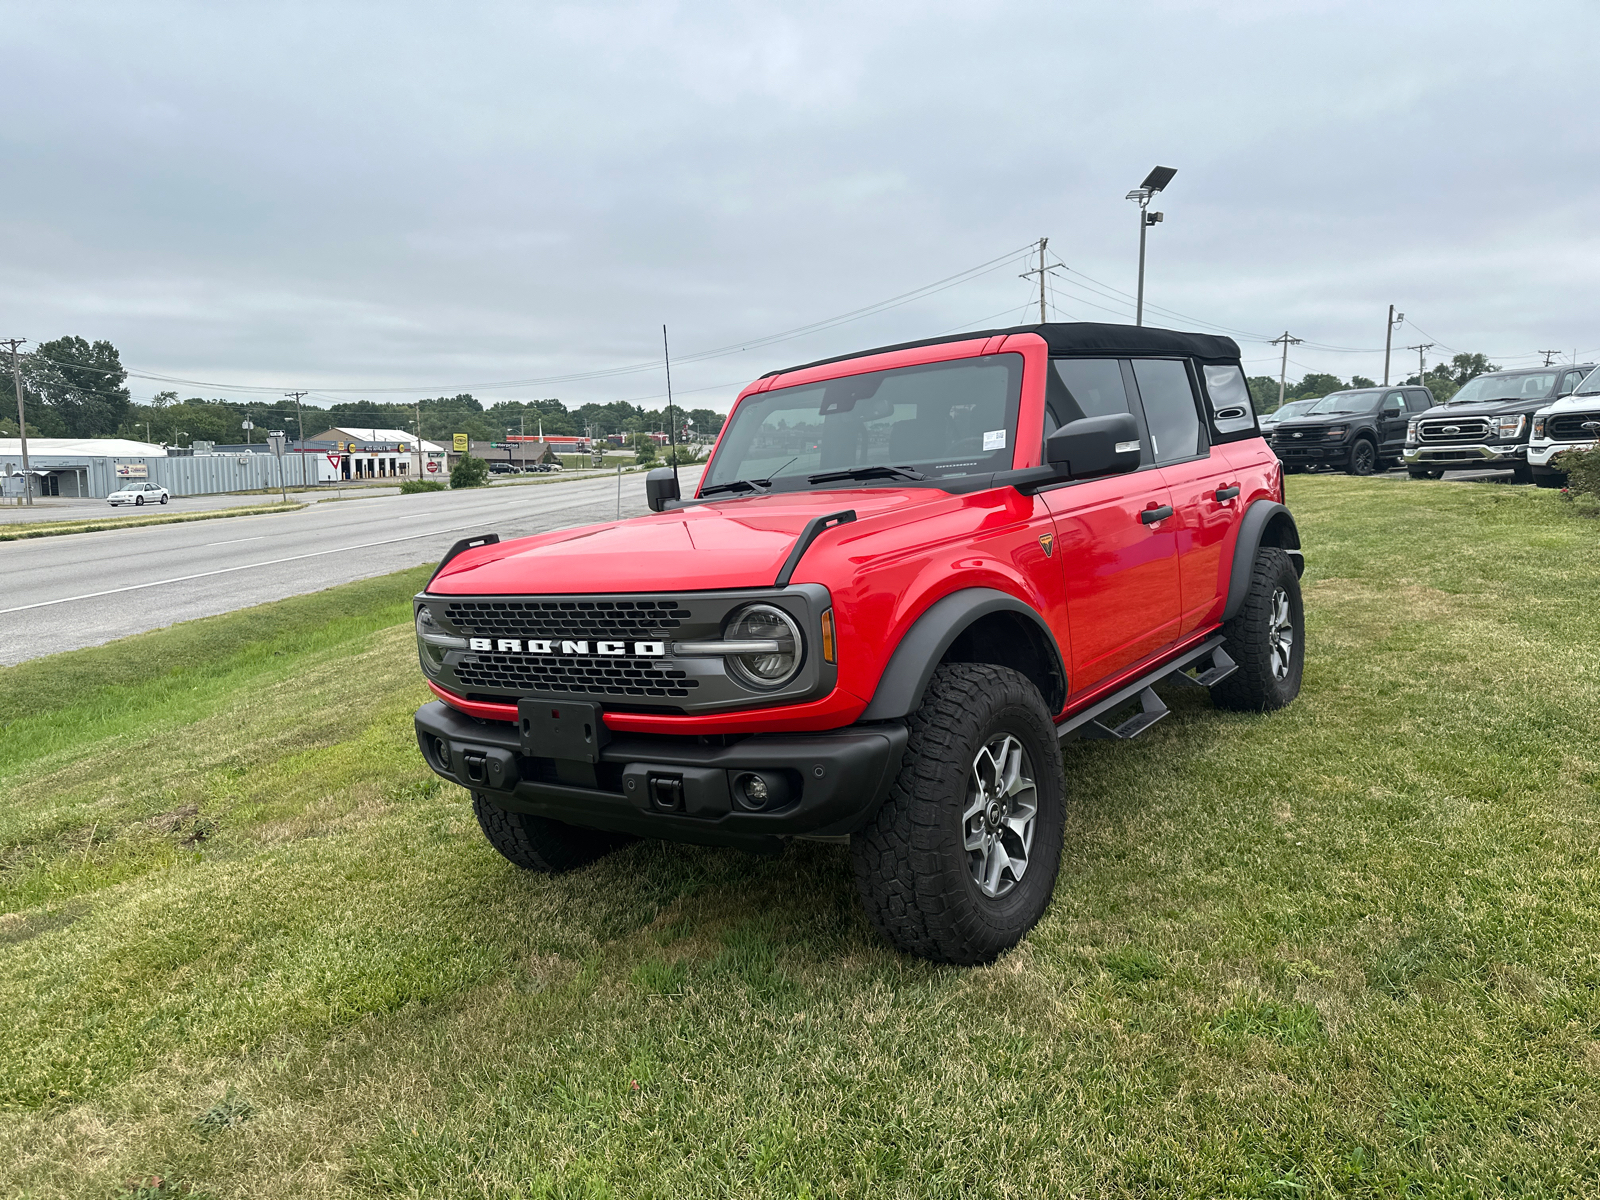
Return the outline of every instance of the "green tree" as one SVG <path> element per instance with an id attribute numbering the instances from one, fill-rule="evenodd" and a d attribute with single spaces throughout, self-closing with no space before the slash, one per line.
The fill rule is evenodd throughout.
<path id="1" fill-rule="evenodd" d="M 634 438 L 634 443 L 636 455 L 636 464 L 643 465 L 654 463 L 658 458 L 657 449 L 653 440 L 647 436 Z"/>
<path id="2" fill-rule="evenodd" d="M 1346 385 L 1336 376 L 1323 373 L 1309 373 L 1298 383 L 1293 386 L 1286 394 L 1286 399 L 1305 399 L 1319 397 L 1344 389 Z"/>
<path id="3" fill-rule="evenodd" d="M 725 421 L 725 417 L 711 409 L 699 408 L 688 410 L 685 414 L 688 423 L 697 435 L 707 440 L 713 440 L 720 431 Z"/>
<path id="4" fill-rule="evenodd" d="M 125 372 L 114 344 L 105 340 L 90 343 L 81 337 L 69 336 L 40 344 L 26 359 L 24 386 L 58 419 L 67 437 L 111 436 L 117 432 L 130 405 Z"/>
<path id="5" fill-rule="evenodd" d="M 478 487 L 485 486 L 488 481 L 488 464 L 483 460 L 468 454 L 462 456 L 451 469 L 450 482 L 451 489 Z"/>
<path id="6" fill-rule="evenodd" d="M 1247 379 L 1253 406 L 1257 414 L 1265 414 L 1276 410 L 1278 406 L 1279 380 L 1269 376 L 1255 376 Z"/>
<path id="7" fill-rule="evenodd" d="M 1359 375 L 1353 375 L 1350 382 L 1349 387 L 1353 389 L 1372 388 L 1378 386 L 1375 381 Z"/>

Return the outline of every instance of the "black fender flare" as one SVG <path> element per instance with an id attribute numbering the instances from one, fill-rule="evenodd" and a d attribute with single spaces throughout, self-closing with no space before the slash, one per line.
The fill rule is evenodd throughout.
<path id="1" fill-rule="evenodd" d="M 1048 667 L 1060 681 L 1059 696 L 1065 701 L 1067 675 L 1055 636 L 1038 612 L 1018 598 L 993 588 L 975 587 L 954 592 L 933 603 L 913 624 L 893 652 L 868 705 L 859 721 L 900 719 L 917 710 L 933 672 L 959 636 L 981 618 L 999 612 L 1013 613 L 1034 624 L 1054 661 Z"/>
<path id="2" fill-rule="evenodd" d="M 1257 552 L 1264 543 L 1289 551 L 1298 575 L 1304 574 L 1304 563 L 1298 531 L 1291 513 L 1282 503 L 1259 499 L 1251 503 L 1241 521 L 1233 556 L 1226 603 L 1222 616 L 1223 622 L 1232 619 L 1243 605 L 1249 587 Z"/>

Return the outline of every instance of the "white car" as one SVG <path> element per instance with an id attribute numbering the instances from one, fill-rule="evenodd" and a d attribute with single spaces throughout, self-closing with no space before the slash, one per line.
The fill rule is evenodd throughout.
<path id="1" fill-rule="evenodd" d="M 1590 449 L 1600 442 L 1600 369 L 1596 369 L 1581 381 L 1573 393 L 1538 411 L 1534 416 L 1527 456 L 1535 482 L 1539 487 L 1556 488 L 1565 486 L 1567 475 L 1552 463 L 1555 456 L 1565 451 Z"/>
<path id="2" fill-rule="evenodd" d="M 153 483 L 136 481 L 127 483 L 107 497 L 109 503 L 113 506 L 128 504 L 139 506 L 158 503 L 164 505 L 169 502 L 169 493 L 165 488 Z"/>

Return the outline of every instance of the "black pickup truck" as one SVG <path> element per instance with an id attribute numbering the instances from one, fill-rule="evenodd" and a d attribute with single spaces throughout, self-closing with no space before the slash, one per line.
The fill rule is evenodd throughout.
<path id="1" fill-rule="evenodd" d="M 1356 475 L 1368 475 L 1400 464 L 1409 418 L 1433 406 L 1433 395 L 1424 387 L 1399 386 L 1356 389 L 1331 393 L 1315 403 L 1308 411 L 1279 422 L 1271 431 L 1270 444 L 1287 472 L 1325 468 L 1343 470 Z"/>
<path id="2" fill-rule="evenodd" d="M 1595 365 L 1588 364 L 1492 372 L 1471 380 L 1447 402 L 1428 409 L 1409 424 L 1403 458 L 1412 478 L 1440 478 L 1446 470 L 1512 470 L 1517 483 L 1533 483 L 1534 475 L 1526 454 L 1535 412 L 1573 391 Z"/>

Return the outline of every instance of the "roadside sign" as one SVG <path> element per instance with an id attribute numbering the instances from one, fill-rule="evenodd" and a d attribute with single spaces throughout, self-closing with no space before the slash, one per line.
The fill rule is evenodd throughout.
<path id="1" fill-rule="evenodd" d="M 429 461 L 426 468 L 429 473 L 437 473 L 439 469 L 439 465 L 437 461 Z"/>
<path id="2" fill-rule="evenodd" d="M 331 466 L 336 469 L 340 466 L 342 455 L 337 452 L 328 452 L 326 456 Z"/>
<path id="3" fill-rule="evenodd" d="M 469 435 L 465 433 L 457 433 L 453 435 L 453 447 L 455 452 L 462 453 L 468 452 L 469 448 Z"/>
<path id="4" fill-rule="evenodd" d="M 275 456 L 280 458 L 284 455 L 286 447 L 286 436 L 284 431 L 273 430 L 268 433 L 268 443 L 271 453 Z"/>
<path id="5" fill-rule="evenodd" d="M 123 463 L 117 463 L 115 469 L 117 478 L 140 479 L 148 478 L 148 468 L 146 464 L 140 463 L 135 464 Z"/>

